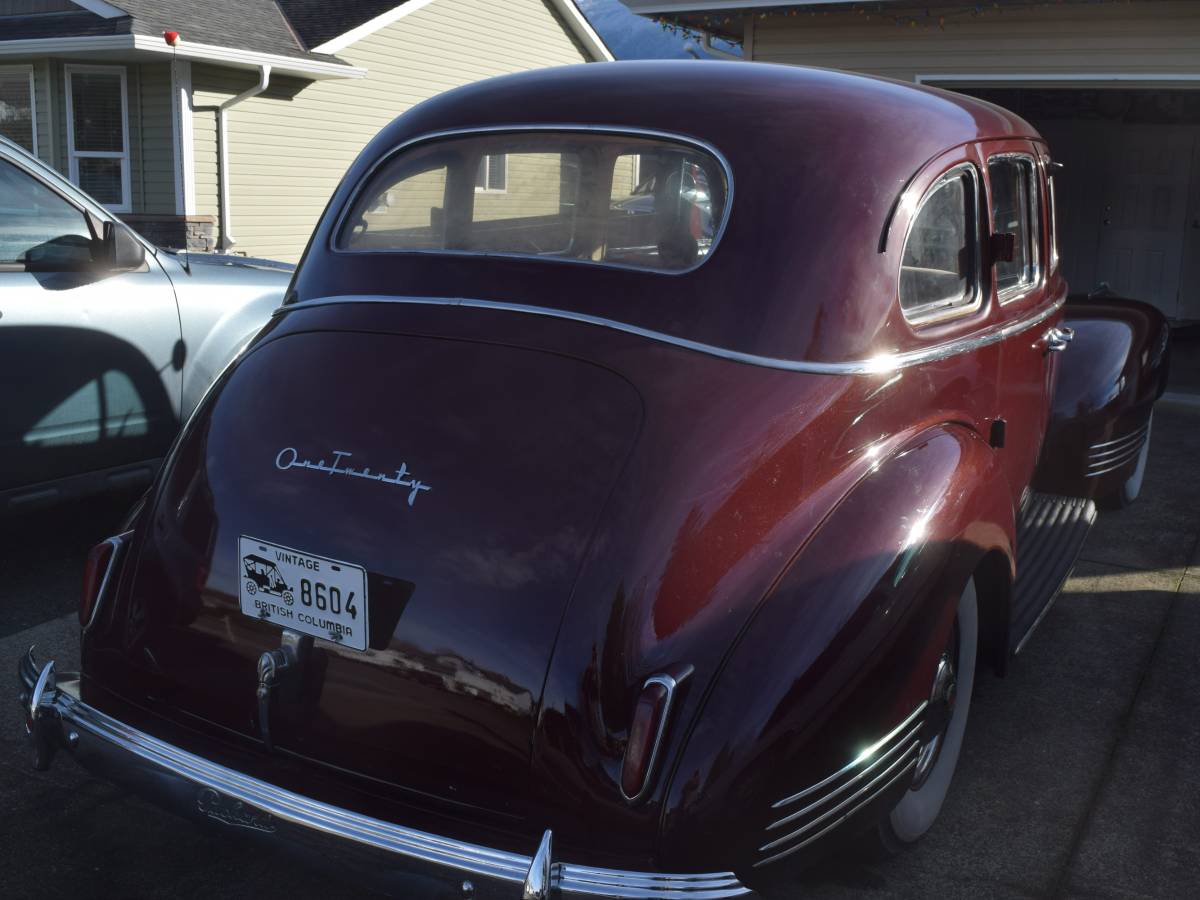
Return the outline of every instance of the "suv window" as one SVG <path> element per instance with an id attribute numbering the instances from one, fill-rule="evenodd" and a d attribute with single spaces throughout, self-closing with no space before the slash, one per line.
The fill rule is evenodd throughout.
<path id="1" fill-rule="evenodd" d="M 486 134 L 449 138 L 417 145 L 395 156 L 364 187 L 345 214 L 333 243 L 341 251 L 476 253 L 564 259 L 664 271 L 685 271 L 701 263 L 713 249 L 726 214 L 729 186 L 723 165 L 709 152 L 681 142 L 630 135 L 543 131 Z"/>
<path id="2" fill-rule="evenodd" d="M 910 227 L 903 253 L 899 290 L 901 307 L 906 317 L 917 322 L 942 317 L 952 311 L 967 311 L 977 304 L 978 238 L 978 184 L 974 166 L 961 165 L 947 172 L 927 191 Z"/>
<path id="3" fill-rule="evenodd" d="M 995 266 L 995 278 L 997 290 L 1002 300 L 1023 292 L 1038 279 L 1037 189 L 1038 183 L 1036 166 L 1031 156 L 993 156 L 988 163 L 988 174 L 991 188 L 992 206 L 992 226 L 994 232 L 1013 234 L 1015 239 L 1014 255 L 1012 261 L 996 261 Z"/>
<path id="4" fill-rule="evenodd" d="M 55 192 L 13 164 L 0 159 L 0 266 L 27 265 L 42 268 L 72 268 L 91 262 L 91 233 L 83 213 Z"/>

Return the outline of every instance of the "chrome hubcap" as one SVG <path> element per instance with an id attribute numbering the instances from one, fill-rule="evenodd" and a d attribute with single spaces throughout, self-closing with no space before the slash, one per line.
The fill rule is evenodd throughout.
<path id="1" fill-rule="evenodd" d="M 926 734 L 930 735 L 920 749 L 914 774 L 912 789 L 917 790 L 923 785 L 931 772 L 937 759 L 944 737 L 953 717 L 957 687 L 957 677 L 954 663 L 949 652 L 942 655 L 937 666 L 926 719 Z M 953 642 L 957 642 L 956 635 Z"/>

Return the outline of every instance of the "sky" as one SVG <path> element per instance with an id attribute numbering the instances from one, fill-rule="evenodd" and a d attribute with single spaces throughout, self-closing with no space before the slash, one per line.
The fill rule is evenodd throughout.
<path id="1" fill-rule="evenodd" d="M 668 33 L 657 23 L 633 13 L 618 0 L 576 0 L 579 6 L 594 27 L 618 59 L 689 58 L 690 54 L 683 49 L 689 38 Z M 716 46 L 722 49 L 736 51 L 736 48 L 719 41 Z M 700 49 L 701 57 L 708 56 Z"/>

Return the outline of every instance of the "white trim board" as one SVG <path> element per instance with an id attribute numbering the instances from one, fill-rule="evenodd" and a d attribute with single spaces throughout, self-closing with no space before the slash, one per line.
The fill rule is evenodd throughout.
<path id="1" fill-rule="evenodd" d="M 431 4 L 435 0 L 410 0 L 396 6 L 358 26 L 313 48 L 312 52 L 333 54 Z M 571 31 L 597 61 L 613 61 L 615 57 L 573 0 L 549 0 Z"/>
<path id="2" fill-rule="evenodd" d="M 175 201 L 176 214 L 190 216 L 196 214 L 195 165 L 191 61 L 175 61 L 172 67 L 172 133 L 174 149 Z"/>
<path id="3" fill-rule="evenodd" d="M 407 0 L 409 1 L 396 6 L 348 31 L 312 48 L 312 52 L 333 54 L 383 28 L 431 4 L 435 0 Z"/>
<path id="4" fill-rule="evenodd" d="M 36 86 L 34 68 L 32 64 L 26 65 L 0 65 L 0 74 L 10 73 L 23 73 L 27 75 L 28 79 L 30 98 L 32 149 L 33 156 L 38 156 L 38 122 L 37 109 Z"/>
<path id="5" fill-rule="evenodd" d="M 361 78 L 367 74 L 367 69 L 336 63 L 290 57 L 226 47 L 189 42 L 185 33 L 177 48 L 169 47 L 160 36 L 122 34 L 114 35 L 29 39 L 0 41 L 0 58 L 7 56 L 51 55 L 111 51 L 120 52 L 139 51 L 160 55 L 176 54 L 181 59 L 201 60 L 256 69 L 269 64 L 278 74 L 292 74 L 317 80 L 325 78 Z"/>
<path id="6" fill-rule="evenodd" d="M 79 187 L 78 159 L 86 158 L 119 159 L 121 164 L 122 199 L 120 204 L 105 205 L 110 211 L 118 213 L 132 213 L 128 100 L 128 82 L 126 66 L 117 65 L 75 65 L 69 64 L 64 66 L 69 179 Z M 73 73 L 115 73 L 119 75 L 121 104 L 123 149 L 120 153 L 113 151 L 76 151 L 75 144 L 72 81 Z"/>

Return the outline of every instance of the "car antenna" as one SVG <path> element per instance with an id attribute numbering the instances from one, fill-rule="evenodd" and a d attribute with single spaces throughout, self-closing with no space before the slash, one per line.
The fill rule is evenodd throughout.
<path id="1" fill-rule="evenodd" d="M 171 81 L 173 93 L 178 91 L 177 65 L 177 48 L 181 40 L 179 32 L 168 30 L 163 31 L 163 37 L 168 46 L 172 48 L 171 73 Z M 185 223 L 182 252 L 183 268 L 190 277 L 191 273 L 187 228 Z M 179 177 L 181 185 L 186 179 L 186 172 L 182 171 L 184 155 L 181 151 L 177 155 L 177 163 L 180 168 Z M 185 100 L 176 93 L 175 102 L 181 103 Z M 184 135 L 180 134 L 175 137 L 182 142 Z M 186 99 L 190 104 L 190 95 Z"/>

